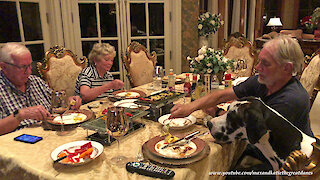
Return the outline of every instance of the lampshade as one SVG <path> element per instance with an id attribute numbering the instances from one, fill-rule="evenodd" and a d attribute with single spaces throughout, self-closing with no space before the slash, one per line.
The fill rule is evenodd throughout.
<path id="1" fill-rule="evenodd" d="M 265 26 L 282 26 L 282 24 L 280 20 L 280 18 L 279 18 L 273 17 L 275 18 L 270 18 L 270 19 L 267 25 Z"/>

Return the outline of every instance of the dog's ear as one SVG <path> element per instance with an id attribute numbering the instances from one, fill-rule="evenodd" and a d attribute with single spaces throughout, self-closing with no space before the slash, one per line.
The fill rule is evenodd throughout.
<path id="1" fill-rule="evenodd" d="M 244 118 L 246 125 L 246 130 L 248 139 L 251 144 L 253 144 L 257 143 L 264 134 L 267 133 L 267 127 L 265 119 L 261 110 L 259 107 L 260 106 L 250 106 L 250 107 L 245 109 L 244 112 Z M 251 104 L 254 105 L 254 104 L 255 103 Z"/>

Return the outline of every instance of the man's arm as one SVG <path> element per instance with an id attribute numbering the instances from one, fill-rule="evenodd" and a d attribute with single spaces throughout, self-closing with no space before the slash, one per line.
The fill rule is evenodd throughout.
<path id="1" fill-rule="evenodd" d="M 181 105 L 183 104 L 176 104 L 171 110 L 171 116 L 172 118 L 179 117 L 185 117 L 189 115 L 193 112 L 197 110 L 210 108 L 215 106 L 220 103 L 225 102 L 232 100 L 237 99 L 237 97 L 233 89 L 234 88 L 226 88 L 228 89 L 214 91 L 207 95 L 200 98 L 195 101 L 194 101 L 189 104 Z"/>
<path id="2" fill-rule="evenodd" d="M 19 109 L 18 114 L 14 115 L 15 114 L 12 114 L 0 120 L 0 133 L 1 135 L 12 131 L 17 128 L 22 120 L 27 119 L 32 119 L 42 121 L 42 120 L 46 120 L 49 115 L 50 117 L 50 114 L 43 106 L 39 105 L 37 106 L 29 107 L 27 108 Z"/>

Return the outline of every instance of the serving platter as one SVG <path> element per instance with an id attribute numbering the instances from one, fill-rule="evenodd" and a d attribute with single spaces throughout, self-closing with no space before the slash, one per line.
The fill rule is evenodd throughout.
<path id="1" fill-rule="evenodd" d="M 195 117 L 191 115 L 187 117 L 183 118 L 175 118 L 169 119 L 169 118 L 171 114 L 167 114 L 162 116 L 157 121 L 163 125 L 169 125 L 170 128 L 176 130 L 185 129 L 192 125 L 196 123 L 196 119 Z"/>
<path id="2" fill-rule="evenodd" d="M 156 144 L 164 139 L 164 137 L 157 136 L 153 138 L 152 138 L 143 144 L 142 148 L 142 152 L 144 156 L 145 159 L 149 159 L 152 162 L 158 164 L 164 165 L 170 167 L 183 167 L 187 165 L 201 160 L 209 155 L 210 151 L 210 147 L 202 140 L 198 138 L 192 140 L 192 141 L 197 147 L 196 151 L 184 157 L 177 157 L 175 158 L 166 156 L 157 152 L 155 148 Z"/>
<path id="3" fill-rule="evenodd" d="M 135 90 L 118 90 L 120 91 L 116 91 L 111 94 L 116 98 L 123 99 L 132 99 L 141 97 L 145 97 L 146 95 L 143 91 Z"/>
<path id="4" fill-rule="evenodd" d="M 66 158 L 70 158 L 69 157 L 74 159 L 79 158 L 79 159 L 79 162 L 67 162 L 62 160 L 58 162 L 58 163 L 66 165 L 77 166 L 85 164 L 99 157 L 103 151 L 104 150 L 103 145 L 97 142 L 93 141 L 83 140 L 85 141 L 76 141 L 64 144 L 58 147 L 52 151 L 51 156 L 52 160 L 57 160 L 61 154 L 62 153 L 66 153 L 66 150 L 71 153 L 75 153 L 75 150 L 81 148 L 81 146 L 87 145 L 89 142 L 91 145 L 93 150 L 89 157 L 90 158 L 80 158 L 78 157 L 81 155 L 79 155 L 72 157 L 70 155 Z"/>
<path id="5" fill-rule="evenodd" d="M 68 110 L 62 115 L 62 119 L 61 121 L 61 116 L 58 114 L 51 114 L 53 115 L 47 118 L 47 122 L 52 125 L 61 125 L 62 123 L 65 125 L 73 125 L 82 123 L 88 121 L 88 120 L 93 118 L 94 115 L 93 112 L 85 109 L 82 109 L 78 110 Z"/>
<path id="6" fill-rule="evenodd" d="M 158 92 L 158 93 L 147 96 L 148 97 L 138 98 L 138 99 L 135 103 L 143 105 L 158 104 L 162 103 L 167 104 L 168 104 L 169 101 L 172 102 L 177 99 L 182 97 L 186 95 L 186 94 L 178 92 L 172 91 L 165 90 Z"/>

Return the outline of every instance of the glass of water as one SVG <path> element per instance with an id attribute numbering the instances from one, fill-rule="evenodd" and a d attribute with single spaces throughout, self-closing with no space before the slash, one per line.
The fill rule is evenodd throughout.
<path id="1" fill-rule="evenodd" d="M 158 90 L 162 88 L 162 82 L 163 74 L 163 70 L 162 66 L 156 66 L 155 69 L 154 74 L 153 78 L 154 76 L 154 81 L 153 85 L 156 90 Z"/>

